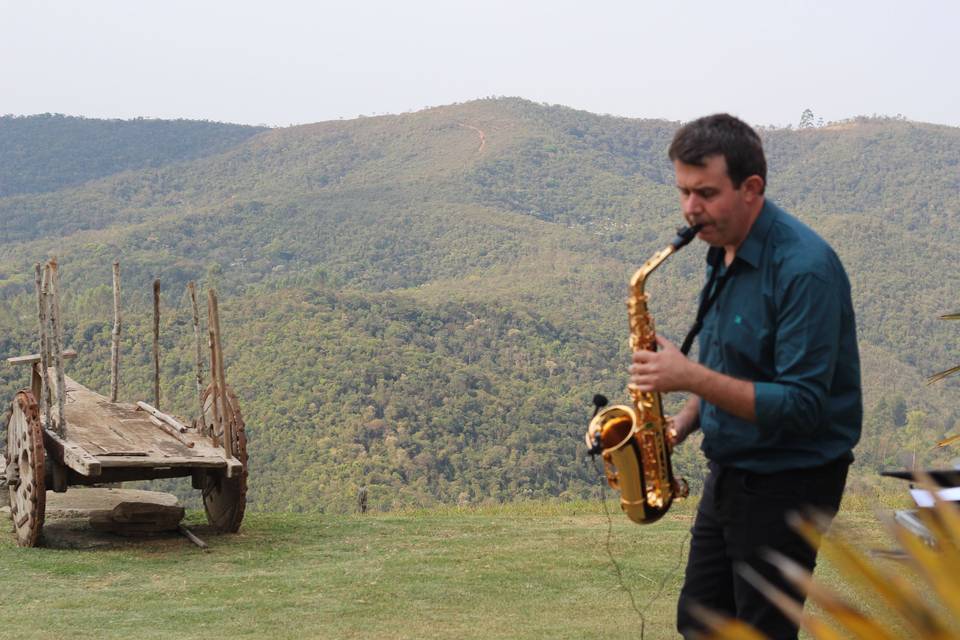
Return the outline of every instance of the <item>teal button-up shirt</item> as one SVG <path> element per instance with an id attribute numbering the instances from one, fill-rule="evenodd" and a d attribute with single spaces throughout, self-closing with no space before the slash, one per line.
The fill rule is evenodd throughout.
<path id="1" fill-rule="evenodd" d="M 816 466 L 849 454 L 861 435 L 862 409 L 859 359 L 849 281 L 838 257 L 825 241 L 804 224 L 766 199 L 760 214 L 729 267 L 729 279 L 705 317 L 699 340 L 700 362 L 712 370 L 755 383 L 755 424 L 730 415 L 712 404 L 701 401 L 700 424 L 704 436 L 702 448 L 707 458 L 721 464 L 763 473 Z"/>

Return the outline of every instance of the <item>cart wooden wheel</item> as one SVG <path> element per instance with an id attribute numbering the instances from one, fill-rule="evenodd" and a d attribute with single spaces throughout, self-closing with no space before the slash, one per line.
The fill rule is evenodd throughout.
<path id="1" fill-rule="evenodd" d="M 40 537 L 45 513 L 45 454 L 42 429 L 37 405 L 31 392 L 23 390 L 17 393 L 12 404 L 7 425 L 6 470 L 10 500 L 10 510 L 18 545 L 26 547 L 37 546 Z"/>
<path id="2" fill-rule="evenodd" d="M 201 485 L 203 501 L 209 524 L 219 531 L 233 533 L 239 530 L 245 510 L 247 487 L 247 444 L 244 425 L 236 396 L 228 384 L 226 388 L 229 405 L 235 420 L 233 447 L 234 457 L 243 464 L 243 471 L 235 477 L 228 478 L 225 471 L 207 472 L 203 477 Z M 212 429 L 220 446 L 223 446 L 223 427 L 216 427 L 213 415 L 212 385 L 207 387 L 203 395 L 204 421 L 207 426 L 206 435 L 210 434 Z M 219 402 L 216 407 L 220 415 L 224 415 L 224 408 Z"/>

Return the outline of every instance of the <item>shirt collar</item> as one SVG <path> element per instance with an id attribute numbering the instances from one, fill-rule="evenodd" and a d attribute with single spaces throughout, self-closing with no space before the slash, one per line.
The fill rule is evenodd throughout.
<path id="1" fill-rule="evenodd" d="M 765 198 L 763 206 L 757 218 L 752 225 L 747 237 L 736 252 L 736 258 L 740 259 L 755 268 L 759 266 L 766 238 L 777 215 L 777 207 L 770 200 Z"/>

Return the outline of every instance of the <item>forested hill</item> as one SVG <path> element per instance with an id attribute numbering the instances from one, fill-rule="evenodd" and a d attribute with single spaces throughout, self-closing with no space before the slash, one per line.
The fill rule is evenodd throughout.
<path id="1" fill-rule="evenodd" d="M 164 282 L 164 393 L 168 408 L 189 414 L 192 361 L 184 286 L 191 278 L 219 288 L 225 321 L 228 378 L 238 389 L 251 439 L 251 498 L 256 509 L 346 510 L 363 483 L 377 507 L 551 495 L 588 496 L 596 485 L 596 471 L 584 457 L 582 438 L 593 392 L 621 398 L 626 376 L 625 283 L 636 266 L 669 241 L 681 220 L 666 149 L 677 123 L 616 118 L 513 99 L 490 99 L 411 113 L 268 130 L 205 129 L 205 141 L 184 155 L 133 161 L 69 187 L 48 175 L 42 187 L 0 198 L 0 356 L 33 351 L 32 263 L 52 253 L 60 257 L 64 279 L 68 342 L 82 354 L 69 367 L 76 378 L 102 391 L 107 387 L 111 314 L 110 261 L 123 262 L 126 316 L 122 397 L 139 400 L 150 394 L 147 293 L 154 276 Z M 957 328 L 936 317 L 957 307 L 957 244 L 960 239 L 960 129 L 889 119 L 856 119 L 822 128 L 762 131 L 770 160 L 769 196 L 822 233 L 835 246 L 850 273 L 858 316 L 867 400 L 867 429 L 858 453 L 861 476 L 910 457 L 929 462 L 934 441 L 957 430 L 957 382 L 925 388 L 925 375 L 960 362 Z M 667 262 L 648 283 L 658 330 L 678 340 L 691 320 L 702 274 L 703 246 L 697 242 Z M 678 467 L 697 484 L 703 461 L 692 444 L 677 452 Z M 0 154 L 0 174 L 15 184 L 29 184 L 28 170 Z M 5 368 L 0 389 L 6 398 L 25 381 Z M 38 136 L 36 144 L 52 146 L 55 127 Z M 132 138 L 126 146 L 147 149 L 151 143 Z"/>
<path id="2" fill-rule="evenodd" d="M 0 196 L 53 191 L 124 171 L 160 166 L 173 162 L 198 158 L 219 153 L 264 130 L 264 128 L 202 121 L 141 119 L 131 120 L 100 120 L 51 114 L 32 116 L 0 116 Z"/>

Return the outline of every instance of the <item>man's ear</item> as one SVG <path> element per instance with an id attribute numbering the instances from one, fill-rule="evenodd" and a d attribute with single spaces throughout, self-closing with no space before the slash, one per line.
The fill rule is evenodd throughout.
<path id="1" fill-rule="evenodd" d="M 763 196 L 765 181 L 761 176 L 754 174 L 745 179 L 742 183 L 741 187 L 748 202 L 752 202 L 754 200 Z"/>

